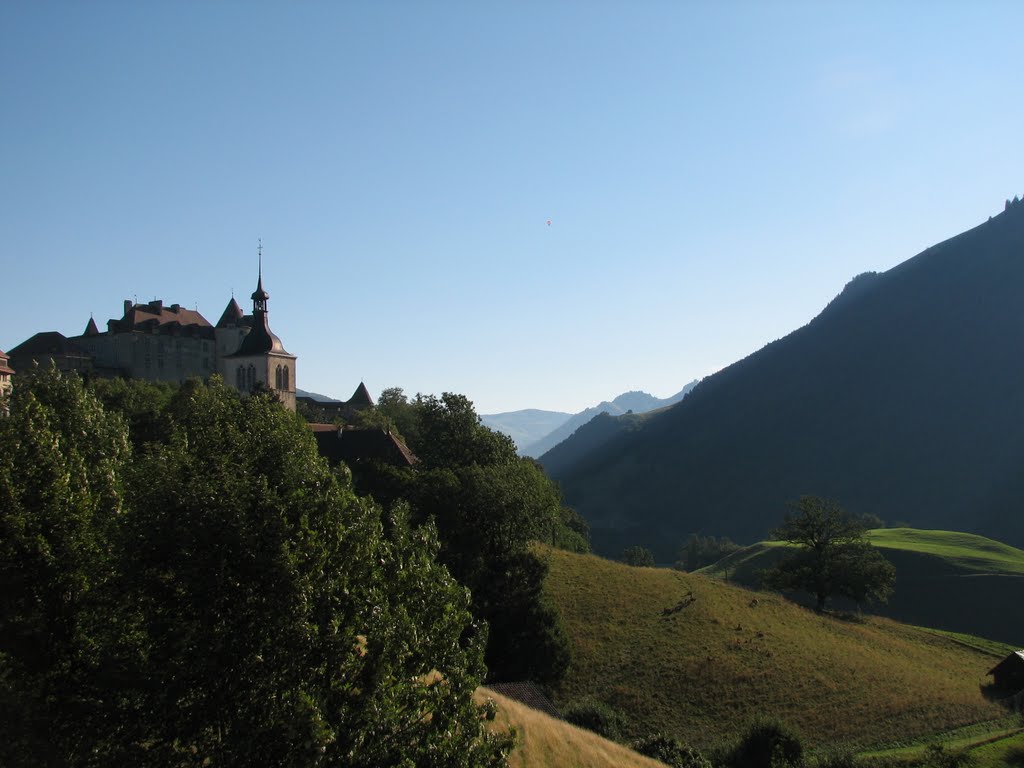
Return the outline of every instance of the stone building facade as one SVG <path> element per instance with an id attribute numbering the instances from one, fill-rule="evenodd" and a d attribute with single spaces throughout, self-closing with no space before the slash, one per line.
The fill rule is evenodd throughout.
<path id="1" fill-rule="evenodd" d="M 9 357 L 2 351 L 0 351 L 0 414 L 7 414 L 7 408 L 6 398 L 10 393 L 13 386 L 12 379 L 14 372 L 9 365 Z"/>
<path id="2" fill-rule="evenodd" d="M 67 337 L 55 331 L 38 333 L 9 352 L 11 363 L 15 370 L 30 370 L 34 364 L 55 365 L 58 369 L 105 377 L 123 377 L 166 382 L 182 382 L 191 378 L 207 379 L 214 374 L 220 374 L 228 385 L 247 393 L 258 387 L 270 388 L 290 410 L 295 410 L 296 358 L 285 350 L 279 338 L 270 330 L 267 313 L 268 293 L 263 289 L 261 268 L 256 291 L 252 294 L 253 313 L 246 316 L 233 296 L 215 326 L 197 311 L 156 300 L 143 304 L 125 300 L 122 318 L 108 320 L 106 331 L 101 331 L 91 317 L 82 335 Z"/>

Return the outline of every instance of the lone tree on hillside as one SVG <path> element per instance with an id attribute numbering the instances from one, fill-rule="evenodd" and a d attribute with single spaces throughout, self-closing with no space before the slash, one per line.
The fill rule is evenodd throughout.
<path id="1" fill-rule="evenodd" d="M 830 596 L 846 597 L 860 603 L 873 600 L 885 601 L 891 593 L 896 570 L 866 539 L 863 521 L 850 515 L 835 501 L 814 496 L 802 496 L 792 507 L 795 511 L 786 515 L 782 525 L 772 532 L 772 538 L 797 545 L 798 549 L 787 555 L 776 566 L 765 574 L 763 583 L 769 589 L 807 591 L 816 597 L 816 611 L 822 612 Z"/>
<path id="2" fill-rule="evenodd" d="M 654 557 L 650 550 L 638 545 L 627 547 L 623 552 L 623 561 L 628 565 L 638 567 L 655 567 L 655 562 Z"/>

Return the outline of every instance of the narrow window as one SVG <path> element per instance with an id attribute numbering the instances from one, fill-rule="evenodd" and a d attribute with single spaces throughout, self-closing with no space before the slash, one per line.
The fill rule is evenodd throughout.
<path id="1" fill-rule="evenodd" d="M 285 391 L 290 391 L 290 384 L 289 380 L 290 376 L 289 371 L 289 367 L 286 365 L 283 370 L 283 385 L 282 389 Z"/>

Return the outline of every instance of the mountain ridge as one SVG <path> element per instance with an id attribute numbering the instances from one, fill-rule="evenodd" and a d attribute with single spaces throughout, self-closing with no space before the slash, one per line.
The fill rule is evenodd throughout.
<path id="1" fill-rule="evenodd" d="M 882 274 L 858 275 L 809 323 L 700 382 L 682 403 L 613 438 L 572 465 L 551 472 L 568 499 L 590 521 L 597 551 L 614 552 L 624 544 L 643 543 L 660 551 L 658 559 L 671 560 L 674 547 L 690 532 L 712 533 L 746 541 L 762 538 L 781 518 L 787 502 L 807 492 L 836 498 L 853 510 L 926 527 L 966 530 L 1015 543 L 1024 542 L 1024 523 L 1014 513 L 1017 498 L 1024 498 L 1024 478 L 1012 468 L 1024 466 L 1024 322 L 1017 308 L 1024 305 L 1024 206 L 1016 203 L 986 222 L 929 248 Z"/>
<path id="2" fill-rule="evenodd" d="M 574 415 L 544 437 L 522 447 L 521 454 L 539 458 L 568 438 L 578 429 L 600 414 L 624 415 L 630 412 L 637 413 L 644 413 L 675 404 L 683 399 L 697 383 L 697 379 L 685 385 L 681 390 L 666 398 L 659 398 L 642 391 L 635 390 L 620 394 L 611 401 L 604 401 Z"/>

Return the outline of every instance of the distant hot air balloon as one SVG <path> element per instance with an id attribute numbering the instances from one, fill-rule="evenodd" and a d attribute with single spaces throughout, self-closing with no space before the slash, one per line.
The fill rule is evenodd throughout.
<path id="1" fill-rule="evenodd" d="M 553 220 L 549 219 L 547 221 L 547 226 L 551 226 Z"/>

